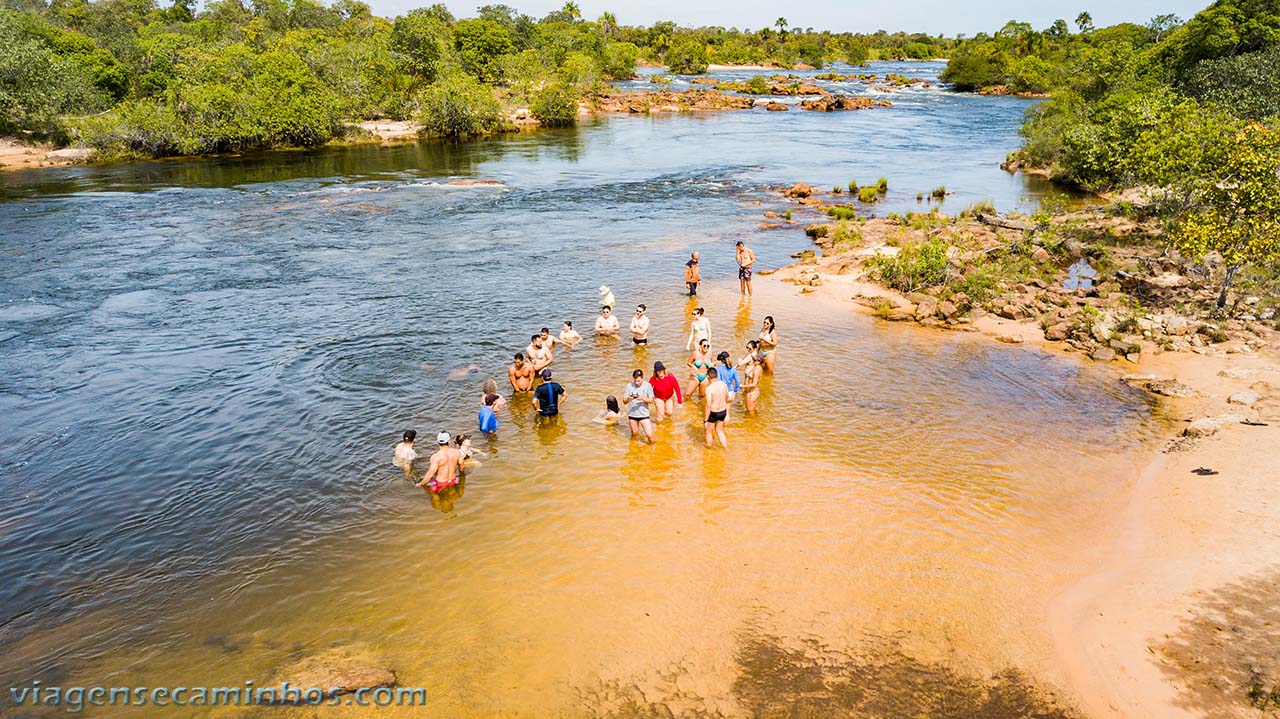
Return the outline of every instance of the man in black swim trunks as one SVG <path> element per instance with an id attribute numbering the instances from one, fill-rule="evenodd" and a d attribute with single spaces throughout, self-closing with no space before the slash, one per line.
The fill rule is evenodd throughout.
<path id="1" fill-rule="evenodd" d="M 729 407 L 729 391 L 727 385 L 717 377 L 717 372 L 715 368 L 707 369 L 708 382 L 704 391 L 705 415 L 704 421 L 706 446 L 710 448 L 714 446 L 713 438 L 718 438 L 721 447 L 727 448 L 727 440 L 724 427 Z"/>
<path id="2" fill-rule="evenodd" d="M 559 415 L 559 406 L 565 394 L 564 388 L 558 383 L 552 381 L 552 370 L 544 369 L 540 375 L 543 381 L 534 391 L 533 398 L 535 408 L 541 417 L 553 417 Z"/>
<path id="3" fill-rule="evenodd" d="M 738 275 L 740 282 L 740 290 L 742 295 L 746 297 L 750 297 L 752 293 L 751 281 L 752 279 L 752 268 L 756 258 L 752 250 L 746 247 L 743 241 L 737 241 L 735 254 L 739 269 Z"/>
<path id="4" fill-rule="evenodd" d="M 647 336 L 650 326 L 650 321 L 647 315 L 647 307 L 643 304 L 639 304 L 636 309 L 635 314 L 630 323 L 630 330 L 633 334 L 633 343 L 638 346 L 647 345 Z"/>

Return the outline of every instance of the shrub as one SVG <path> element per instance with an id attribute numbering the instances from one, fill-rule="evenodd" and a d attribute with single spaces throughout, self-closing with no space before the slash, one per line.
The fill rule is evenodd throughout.
<path id="1" fill-rule="evenodd" d="M 792 211 L 791 209 L 787 209 L 784 214 L 784 218 L 788 221 L 792 221 Z"/>
<path id="2" fill-rule="evenodd" d="M 945 186 L 938 186 L 932 190 L 931 195 L 932 198 L 940 200 L 944 199 L 947 193 L 947 190 Z"/>
<path id="3" fill-rule="evenodd" d="M 625 80 L 635 77 L 635 69 L 639 56 L 639 50 L 636 45 L 629 42 L 612 42 L 606 46 L 601 65 L 601 71 L 604 76 L 616 80 Z"/>
<path id="4" fill-rule="evenodd" d="M 838 186 L 833 187 L 832 192 L 834 194 L 840 194 L 843 192 L 843 188 L 841 186 L 837 185 Z"/>
<path id="5" fill-rule="evenodd" d="M 868 203 L 873 203 L 877 201 L 879 197 L 879 194 L 875 186 L 865 186 L 858 189 L 858 197 L 861 202 Z"/>
<path id="6" fill-rule="evenodd" d="M 805 234 L 814 239 L 823 238 L 827 237 L 829 232 L 829 225 L 812 224 L 805 227 Z"/>
<path id="7" fill-rule="evenodd" d="M 576 94 L 571 87 L 560 83 L 554 83 L 545 87 L 535 95 L 530 105 L 530 112 L 545 127 L 565 127 L 573 125 L 576 119 L 578 108 L 578 103 Z"/>
<path id="8" fill-rule="evenodd" d="M 495 130 L 500 122 L 500 106 L 491 88 L 466 75 L 456 75 L 436 83 L 424 93 L 419 119 L 426 133 L 436 136 L 449 137 L 460 137 L 486 133 Z"/>
<path id="9" fill-rule="evenodd" d="M 673 45 L 666 52 L 664 58 L 668 67 L 668 71 L 673 74 L 706 74 L 708 67 L 708 58 L 705 45 L 699 40 L 691 37 L 686 37 Z"/>
<path id="10" fill-rule="evenodd" d="M 869 260 L 868 266 L 878 273 L 882 282 L 894 289 L 904 292 L 910 292 L 926 287 L 944 284 L 947 277 L 947 247 L 942 241 L 932 240 L 916 246 L 902 249 L 896 256 L 876 255 Z"/>
<path id="11" fill-rule="evenodd" d="M 863 239 L 860 229 L 855 225 L 847 222 L 841 221 L 835 228 L 832 234 L 833 246 L 837 248 L 847 247 L 861 244 Z"/>
<path id="12" fill-rule="evenodd" d="M 882 195 L 887 193 L 888 187 L 888 182 L 886 177 L 880 177 L 877 181 L 875 188 L 878 193 Z"/>
<path id="13" fill-rule="evenodd" d="M 749 94 L 761 95 L 770 93 L 770 86 L 766 78 L 762 75 L 754 75 L 746 84 L 745 92 Z"/>
<path id="14" fill-rule="evenodd" d="M 850 181 L 847 187 L 850 194 L 855 194 L 859 192 L 859 187 L 856 181 Z"/>
<path id="15" fill-rule="evenodd" d="M 850 220 L 857 216 L 852 207 L 844 205 L 828 207 L 827 213 L 829 216 L 839 220 Z"/>

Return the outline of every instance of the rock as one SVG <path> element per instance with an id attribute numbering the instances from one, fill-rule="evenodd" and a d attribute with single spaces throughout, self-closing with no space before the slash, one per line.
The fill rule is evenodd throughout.
<path id="1" fill-rule="evenodd" d="M 1114 331 L 1113 327 L 1110 323 L 1100 319 L 1091 326 L 1090 333 L 1094 340 L 1101 343 L 1108 343 Z"/>
<path id="2" fill-rule="evenodd" d="M 764 106 L 767 111 L 772 112 L 787 111 L 791 108 L 783 102 L 771 101 Z"/>
<path id="3" fill-rule="evenodd" d="M 927 295 L 920 295 L 919 299 L 912 297 L 913 301 L 917 302 L 915 316 L 917 320 L 922 320 L 926 318 L 931 317 L 937 312 L 939 306 L 936 299 Z"/>
<path id="4" fill-rule="evenodd" d="M 1049 262 L 1052 258 L 1049 252 L 1042 247 L 1036 247 L 1031 254 L 1031 259 L 1038 263 L 1044 264 Z"/>
<path id="5" fill-rule="evenodd" d="M 1254 378 L 1256 375 L 1256 371 L 1247 368 L 1231 367 L 1218 372 L 1218 376 L 1233 379 L 1237 379 L 1241 380 Z"/>
<path id="6" fill-rule="evenodd" d="M 89 159 L 96 152 L 91 148 L 66 148 L 47 153 L 47 158 L 54 159 L 72 161 L 81 161 Z"/>
<path id="7" fill-rule="evenodd" d="M 1231 394 L 1226 401 L 1231 404 L 1246 406 L 1251 406 L 1260 400 L 1261 396 L 1258 392 L 1252 391 L 1242 391 Z"/>
<path id="8" fill-rule="evenodd" d="M 1165 322 L 1165 332 L 1170 335 L 1179 336 L 1187 334 L 1190 330 L 1190 323 L 1186 318 L 1179 316 L 1171 316 Z"/>
<path id="9" fill-rule="evenodd" d="M 1202 418 L 1192 422 L 1184 430 L 1183 435 L 1189 437 L 1207 437 L 1217 433 L 1225 423 L 1224 419 L 1216 418 Z"/>
<path id="10" fill-rule="evenodd" d="M 816 256 L 816 252 L 810 248 L 797 253 L 794 253 L 790 256 L 797 259 L 806 260 L 814 259 Z"/>
<path id="11" fill-rule="evenodd" d="M 804 183 L 797 183 L 783 193 L 784 195 L 791 198 L 807 198 L 811 196 L 814 191 L 812 187 Z"/>
<path id="12" fill-rule="evenodd" d="M 1112 339 L 1107 345 L 1121 354 L 1126 354 L 1139 353 L 1141 350 L 1141 345 L 1134 341 L 1126 339 Z"/>
<path id="13" fill-rule="evenodd" d="M 821 286 L 823 282 L 819 273 L 814 273 L 807 277 L 806 281 L 808 285 L 812 287 Z"/>
<path id="14" fill-rule="evenodd" d="M 1108 347 L 1099 347 L 1089 354 L 1090 358 L 1096 361 L 1103 362 L 1108 362 L 1114 360 L 1116 356 L 1116 352 L 1112 349 Z"/>
<path id="15" fill-rule="evenodd" d="M 359 647 L 346 647 L 328 650 L 304 658 L 284 668 L 279 672 L 275 686 L 287 681 L 291 687 L 299 687 L 304 691 L 313 687 L 342 694 L 370 688 L 396 686 L 398 680 L 393 670 L 386 668 L 380 658 Z M 282 698 L 287 704 L 289 698 Z"/>
<path id="16" fill-rule="evenodd" d="M 1122 376 L 1120 381 L 1127 384 L 1136 385 L 1144 385 L 1152 381 L 1156 380 L 1156 376 L 1149 374 L 1138 375 L 1136 374 L 1127 374 Z"/>
<path id="17" fill-rule="evenodd" d="M 1140 362 L 1141 356 L 1140 352 L 1132 352 L 1125 355 L 1125 359 L 1131 363 L 1136 364 Z"/>
<path id="18" fill-rule="evenodd" d="M 1070 337 L 1072 330 L 1072 324 L 1065 322 L 1059 322 L 1047 328 L 1045 332 L 1046 339 L 1053 341 L 1061 341 Z"/>
<path id="19" fill-rule="evenodd" d="M 1165 396 L 1180 398 L 1192 397 L 1197 395 L 1198 393 L 1195 389 L 1176 380 L 1172 379 L 1166 379 L 1164 380 L 1156 380 L 1149 383 L 1147 389 L 1153 393 Z"/>
<path id="20" fill-rule="evenodd" d="M 955 319 L 959 312 L 959 310 L 955 303 L 950 300 L 945 300 L 937 304 L 936 313 L 944 319 L 949 320 Z"/>
<path id="21" fill-rule="evenodd" d="M 962 292 L 957 292 L 951 296 L 950 301 L 961 311 L 969 308 L 972 303 L 968 295 Z"/>
<path id="22" fill-rule="evenodd" d="M 885 318 L 889 321 L 910 321 L 915 319 L 915 307 L 896 307 L 888 312 Z"/>
<path id="23" fill-rule="evenodd" d="M 1004 335 L 997 335 L 996 338 L 998 342 L 1010 344 L 1020 344 L 1024 341 L 1020 336 Z"/>

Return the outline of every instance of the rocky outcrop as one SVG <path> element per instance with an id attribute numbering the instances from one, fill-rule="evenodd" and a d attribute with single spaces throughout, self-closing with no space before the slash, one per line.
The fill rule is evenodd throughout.
<path id="1" fill-rule="evenodd" d="M 887 101 L 877 101 L 870 98 L 859 96 L 831 95 L 802 101 L 800 107 L 805 110 L 824 112 L 843 110 L 859 110 L 880 107 L 892 107 L 892 103 Z"/>
<path id="2" fill-rule="evenodd" d="M 655 112 L 672 112 L 749 109 L 755 104 L 751 98 L 727 94 L 714 90 L 691 90 L 683 92 L 665 91 L 630 93 L 618 92 L 602 93 L 586 99 L 584 104 L 592 113 L 624 113 L 639 114 Z"/>

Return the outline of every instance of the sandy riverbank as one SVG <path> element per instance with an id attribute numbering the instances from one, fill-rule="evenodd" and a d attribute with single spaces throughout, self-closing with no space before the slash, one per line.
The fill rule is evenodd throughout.
<path id="1" fill-rule="evenodd" d="M 0 138 L 0 171 L 69 165 L 84 161 L 87 154 L 86 151 L 69 148 L 60 150 L 50 145 L 20 142 L 11 137 Z"/>
<path id="2" fill-rule="evenodd" d="M 1197 397 L 1161 398 L 1169 436 L 1156 447 L 1139 478 L 1118 477 L 1133 484 L 1130 508 L 1116 520 L 1122 528 L 1104 560 L 1089 574 L 1065 588 L 1046 610 L 1046 632 L 1052 639 L 1064 687 L 1091 719 L 1276 716 L 1250 707 L 1260 692 L 1280 691 L 1280 568 L 1280 553 L 1280 356 L 1270 347 L 1257 353 L 1207 354 L 1168 352 L 1144 357 L 1132 372 L 1176 379 L 1198 391 Z M 817 287 L 802 281 L 811 268 L 799 262 L 772 273 L 772 280 L 794 283 L 798 293 L 846 303 L 852 310 L 872 314 L 873 310 L 853 297 L 892 297 L 897 294 L 854 276 L 824 272 Z M 985 315 L 964 328 L 1002 342 L 1024 343 L 1049 353 L 1065 354 L 1062 343 L 1047 341 L 1039 325 Z M 1188 419 L 1232 416 L 1215 435 L 1197 439 L 1180 437 Z M 1227 402 L 1230 395 L 1255 391 L 1260 397 L 1249 407 Z M 1217 472 L 1206 477 L 1192 472 L 1201 467 Z M 1241 425 L 1242 418 L 1269 426 Z"/>

